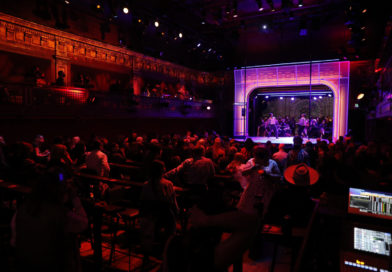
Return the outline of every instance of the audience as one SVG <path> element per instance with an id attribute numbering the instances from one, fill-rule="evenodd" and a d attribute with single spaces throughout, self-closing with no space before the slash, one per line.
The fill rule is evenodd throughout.
<path id="1" fill-rule="evenodd" d="M 292 145 L 256 144 L 249 138 L 243 143 L 213 133 L 178 135 L 139 134 L 132 132 L 129 137 L 121 136 L 113 141 L 94 135 L 87 141 L 88 153 L 83 140 L 77 136 L 64 141 L 60 136 L 46 143 L 43 135 L 37 135 L 32 144 L 25 142 L 7 143 L 6 139 L 0 136 L 0 178 L 32 187 L 34 192 L 24 201 L 20 202 L 12 223 L 17 256 L 23 269 L 27 267 L 44 271 L 57 271 L 67 263 L 66 271 L 78 271 L 78 249 L 75 243 L 77 234 L 87 226 L 86 214 L 77 197 L 77 191 L 69 189 L 66 180 L 73 180 L 73 173 L 85 168 L 92 174 L 103 177 L 113 177 L 109 163 L 125 164 L 130 163 L 139 167 L 146 181 L 140 194 L 141 238 L 145 256 L 149 256 L 158 240 L 161 251 L 166 241 L 178 228 L 188 241 L 179 243 L 171 237 L 166 253 L 166 263 L 168 271 L 180 271 L 172 267 L 170 254 L 180 251 L 184 254 L 194 254 L 191 261 L 196 268 L 206 267 L 224 269 L 244 252 L 250 243 L 260 220 L 272 219 L 278 222 L 289 213 L 293 221 L 303 219 L 297 211 L 307 211 L 309 197 L 319 197 L 323 192 L 344 193 L 349 186 L 375 188 L 379 186 L 390 187 L 392 158 L 391 144 L 370 142 L 366 145 L 353 142 L 350 138 L 342 138 L 332 144 L 320 139 L 315 145 L 309 142 L 303 145 L 301 136 L 294 137 Z M 215 181 L 216 174 L 226 176 L 238 182 L 239 200 L 225 202 L 224 192 Z M 315 184 L 302 186 L 299 180 L 288 174 L 305 169 L 312 174 L 308 179 Z M 183 187 L 188 191 L 177 204 L 174 185 Z M 228 229 L 231 233 L 230 239 L 222 241 L 220 234 Z M 292 199 L 292 195 L 301 196 L 303 202 Z M 196 248 L 203 249 L 203 254 L 193 252 Z M 187 217 L 192 230 L 186 230 Z M 253 222 L 251 227 L 245 222 Z M 192 238 L 186 236 L 188 231 Z M 199 240 L 206 238 L 209 242 Z M 215 230 L 210 234 L 211 227 Z"/>

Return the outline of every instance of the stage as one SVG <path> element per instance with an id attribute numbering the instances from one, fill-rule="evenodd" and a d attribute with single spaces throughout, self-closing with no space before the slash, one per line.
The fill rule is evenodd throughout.
<path id="1" fill-rule="evenodd" d="M 293 144 L 293 137 L 278 137 L 280 138 L 272 137 L 247 137 L 250 138 L 256 143 L 266 143 L 267 141 L 271 141 L 271 143 L 276 144 L 282 144 L 280 143 L 287 144 Z M 313 143 L 317 143 L 317 139 L 315 138 L 303 138 L 303 142 L 304 144 L 309 141 L 310 141 Z M 323 141 L 328 141 L 325 139 L 323 139 Z M 239 139 L 235 139 L 240 141 L 242 141 Z M 245 139 L 241 140 L 244 141 L 245 141 Z"/>

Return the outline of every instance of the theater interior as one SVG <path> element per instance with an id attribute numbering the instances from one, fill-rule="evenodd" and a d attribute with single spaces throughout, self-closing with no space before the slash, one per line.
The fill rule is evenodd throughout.
<path id="1" fill-rule="evenodd" d="M 387 1 L 342 0 L 0 0 L 0 271 L 84 272 L 157 271 L 167 272 L 220 271 L 241 272 L 266 271 L 277 272 L 392 271 L 392 9 Z"/>

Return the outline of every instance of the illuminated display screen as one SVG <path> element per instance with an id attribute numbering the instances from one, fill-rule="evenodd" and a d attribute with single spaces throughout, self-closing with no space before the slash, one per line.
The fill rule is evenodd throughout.
<path id="1" fill-rule="evenodd" d="M 367 252 L 388 256 L 390 255 L 390 247 L 392 242 L 391 237 L 391 233 L 389 233 L 378 231 L 360 228 L 354 227 L 354 249 Z"/>
<path id="2" fill-rule="evenodd" d="M 373 217 L 387 219 L 392 219 L 392 194 L 390 193 L 380 192 L 354 188 L 350 188 L 349 193 L 348 212 L 352 214 L 356 214 Z"/>

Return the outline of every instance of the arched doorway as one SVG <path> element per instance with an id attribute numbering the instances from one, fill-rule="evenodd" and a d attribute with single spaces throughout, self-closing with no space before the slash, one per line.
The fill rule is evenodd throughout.
<path id="1" fill-rule="evenodd" d="M 238 69 L 234 71 L 235 90 L 234 107 L 234 131 L 233 136 L 236 138 L 245 138 L 249 136 L 248 126 L 249 96 L 255 89 L 260 88 L 287 87 L 292 88 L 298 86 L 314 86 L 321 85 L 326 86 L 333 92 L 333 139 L 335 140 L 340 136 L 344 136 L 347 131 L 348 104 L 350 63 L 349 61 L 314 61 L 311 63 L 303 63 L 279 64 Z"/>

